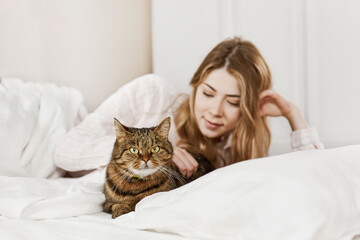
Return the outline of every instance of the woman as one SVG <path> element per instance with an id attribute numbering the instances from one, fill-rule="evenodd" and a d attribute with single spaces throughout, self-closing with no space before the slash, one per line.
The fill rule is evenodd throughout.
<path id="1" fill-rule="evenodd" d="M 309 128 L 298 107 L 271 89 L 271 76 L 269 68 L 258 50 L 251 42 L 236 37 L 220 43 L 208 54 L 195 73 L 190 83 L 194 90 L 190 97 L 179 94 L 173 90 L 167 81 L 156 75 L 145 75 L 123 86 L 102 104 L 80 124 L 69 132 L 59 145 L 55 154 L 55 162 L 57 166 L 68 171 L 90 170 L 106 166 L 109 161 L 115 137 L 113 122 L 114 116 L 125 125 L 135 127 L 148 127 L 157 125 L 163 118 L 170 115 L 173 121 L 169 136 L 170 141 L 175 145 L 173 161 L 184 177 L 189 177 L 197 170 L 198 164 L 191 154 L 198 153 L 202 154 L 217 168 L 244 160 L 266 156 L 268 152 L 270 143 L 270 134 L 266 117 L 270 116 L 274 117 L 283 116 L 287 118 L 293 130 L 291 142 L 294 150 L 299 150 L 323 148 L 314 129 Z"/>

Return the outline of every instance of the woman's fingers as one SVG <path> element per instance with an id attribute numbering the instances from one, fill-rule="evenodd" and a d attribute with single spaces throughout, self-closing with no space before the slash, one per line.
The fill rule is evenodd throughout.
<path id="1" fill-rule="evenodd" d="M 261 92 L 259 96 L 260 104 L 260 106 L 270 101 L 271 102 L 276 102 L 278 104 L 284 99 L 280 94 L 273 90 L 266 90 L 262 92 Z"/>
<path id="2" fill-rule="evenodd" d="M 175 165 L 176 165 L 181 174 L 185 177 L 187 177 L 189 175 L 188 172 L 191 167 L 187 162 L 188 161 L 184 160 L 182 154 L 178 153 L 176 154 L 174 153 L 173 161 Z"/>
<path id="3" fill-rule="evenodd" d="M 191 154 L 190 154 L 185 150 L 178 147 L 175 147 L 174 150 L 173 162 L 177 167 L 182 175 L 187 178 L 191 177 L 197 170 L 198 166 L 198 162 L 193 158 Z"/>
<path id="4" fill-rule="evenodd" d="M 286 115 L 291 111 L 292 105 L 290 101 L 289 101 L 284 97 L 280 94 L 273 90 L 266 90 L 262 92 L 261 92 L 259 96 L 260 114 L 262 116 L 275 116 Z"/>
<path id="5" fill-rule="evenodd" d="M 189 169 L 191 174 L 190 176 L 197 171 L 198 167 L 198 163 L 194 157 L 184 149 L 181 149 L 183 153 L 185 158 L 187 159 L 188 163 L 190 163 L 191 167 L 191 169 Z"/>
<path id="6" fill-rule="evenodd" d="M 198 165 L 195 159 L 188 153 L 183 149 L 179 149 L 178 152 L 177 157 L 180 163 L 180 171 L 184 177 L 188 178 L 192 176 L 195 171 L 196 173 L 197 165 Z"/>
<path id="7" fill-rule="evenodd" d="M 259 97 L 260 101 L 267 97 L 271 97 L 269 98 L 273 97 L 276 92 L 274 90 L 270 89 L 266 90 L 265 90 L 260 93 Z"/>

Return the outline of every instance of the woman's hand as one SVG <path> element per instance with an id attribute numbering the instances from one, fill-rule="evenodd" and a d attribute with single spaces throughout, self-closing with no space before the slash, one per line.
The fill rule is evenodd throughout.
<path id="1" fill-rule="evenodd" d="M 178 147 L 174 147 L 174 151 L 173 160 L 174 164 L 176 165 L 180 172 L 185 178 L 189 178 L 196 172 L 198 167 L 198 163 L 193 156 L 184 149 Z"/>
<path id="2" fill-rule="evenodd" d="M 260 110 L 260 116 L 267 116 L 274 117 L 283 116 L 287 118 L 290 124 L 293 131 L 309 127 L 302 114 L 297 106 L 275 91 L 273 90 L 266 90 L 261 92 L 259 96 Z"/>

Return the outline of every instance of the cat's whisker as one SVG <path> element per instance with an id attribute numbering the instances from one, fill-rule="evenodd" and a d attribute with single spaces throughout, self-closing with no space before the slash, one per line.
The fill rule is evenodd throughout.
<path id="1" fill-rule="evenodd" d="M 171 169 L 167 169 L 176 179 L 180 181 L 182 185 L 186 184 L 187 183 L 186 181 L 181 174 L 176 171 Z"/>
<path id="2" fill-rule="evenodd" d="M 158 170 L 171 180 L 172 184 L 172 188 L 176 188 L 177 186 L 176 181 L 175 183 L 174 179 L 171 174 L 167 172 L 165 168 L 163 168 L 163 167 Z"/>
<path id="3" fill-rule="evenodd" d="M 163 167 L 162 168 L 168 175 L 169 173 L 170 178 L 172 179 L 176 178 L 182 185 L 186 184 L 186 182 L 182 176 L 176 171 L 169 168 Z"/>
<path id="4" fill-rule="evenodd" d="M 124 177 L 123 176 L 121 173 L 118 173 L 111 175 L 105 180 L 110 180 L 117 176 L 119 176 L 119 179 L 115 182 L 113 186 L 111 186 L 111 188 L 116 191 L 116 188 L 114 189 L 114 186 L 118 186 L 117 185 L 119 181 L 120 180 Z"/>
<path id="5" fill-rule="evenodd" d="M 181 177 L 179 178 L 183 179 L 181 174 L 176 171 L 172 169 L 167 167 L 163 167 L 163 169 L 172 175 L 174 175 L 176 177 Z"/>
<path id="6" fill-rule="evenodd" d="M 162 167 L 161 170 L 162 173 L 166 174 L 166 176 L 168 176 L 172 178 L 173 178 L 173 173 L 169 171 L 168 170 L 166 167 Z"/>
<path id="7" fill-rule="evenodd" d="M 116 186 L 115 189 L 112 187 L 113 191 L 114 189 L 113 196 L 114 199 L 115 193 L 120 186 L 126 181 L 128 181 L 132 178 L 133 174 L 129 171 L 126 169 L 125 168 L 125 173 L 120 173 L 120 172 L 115 175 L 121 175 L 117 181 L 114 185 Z"/>
<path id="8" fill-rule="evenodd" d="M 114 190 L 112 194 L 113 194 L 113 198 L 115 198 L 115 194 L 119 186 L 121 186 L 121 185 L 126 179 L 125 180 L 126 176 L 125 174 L 123 175 L 121 175 L 114 185 L 113 187 L 112 185 L 112 189 Z M 114 188 L 115 185 L 115 190 Z M 120 180 L 120 184 L 119 182 Z"/>
<path id="9" fill-rule="evenodd" d="M 121 176 L 124 175 L 120 172 L 115 173 L 117 174 L 108 175 L 110 176 L 105 179 L 108 180 L 109 180 L 117 176 Z"/>

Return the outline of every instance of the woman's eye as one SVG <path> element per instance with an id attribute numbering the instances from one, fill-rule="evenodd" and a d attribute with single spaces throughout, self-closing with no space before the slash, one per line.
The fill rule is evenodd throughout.
<path id="1" fill-rule="evenodd" d="M 139 152 L 139 150 L 137 148 L 133 147 L 132 147 L 128 150 L 133 154 L 138 154 Z"/>
<path id="2" fill-rule="evenodd" d="M 230 105 L 238 107 L 239 106 L 239 102 L 234 102 L 228 101 L 228 102 Z"/>
<path id="3" fill-rule="evenodd" d="M 212 97 L 212 95 L 206 92 L 203 92 L 204 95 L 208 97 Z"/>
<path id="4" fill-rule="evenodd" d="M 151 151 L 152 153 L 156 153 L 159 152 L 160 148 L 159 146 L 156 146 L 152 148 Z"/>

